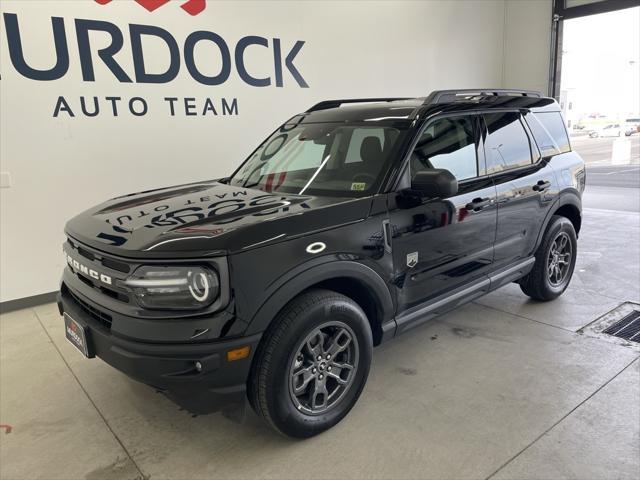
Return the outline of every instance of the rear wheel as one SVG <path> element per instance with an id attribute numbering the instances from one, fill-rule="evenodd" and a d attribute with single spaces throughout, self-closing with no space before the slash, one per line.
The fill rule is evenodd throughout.
<path id="1" fill-rule="evenodd" d="M 312 290 L 297 297 L 283 309 L 267 332 L 257 353 L 251 376 L 249 388 L 250 401 L 256 413 L 279 432 L 293 437 L 304 438 L 315 435 L 335 425 L 347 414 L 356 402 L 366 382 L 372 354 L 372 337 L 368 319 L 360 307 L 351 299 L 335 292 L 324 290 Z"/>
<path id="2" fill-rule="evenodd" d="M 553 216 L 547 228 L 544 238 L 535 255 L 535 265 L 529 274 L 521 279 L 519 283 L 522 291 L 533 299 L 547 301 L 555 299 L 565 291 L 569 284 L 575 267 L 577 248 L 577 238 L 572 222 L 565 217 L 559 216 Z"/>

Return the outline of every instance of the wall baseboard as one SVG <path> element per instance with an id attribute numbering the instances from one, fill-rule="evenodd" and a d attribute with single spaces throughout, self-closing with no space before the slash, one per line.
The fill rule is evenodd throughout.
<path id="1" fill-rule="evenodd" d="M 54 302 L 56 299 L 57 291 L 37 295 L 23 298 L 4 302 L 0 302 L 0 313 L 4 314 L 9 312 L 41 305 Z"/>

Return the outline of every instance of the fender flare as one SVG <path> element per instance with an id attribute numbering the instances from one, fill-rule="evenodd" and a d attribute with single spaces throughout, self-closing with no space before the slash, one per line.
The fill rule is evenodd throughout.
<path id="1" fill-rule="evenodd" d="M 550 207 L 538 235 L 533 252 L 535 252 L 541 244 L 550 221 L 554 214 L 562 207 L 568 205 L 575 206 L 582 216 L 582 204 L 581 197 L 577 190 L 571 189 L 561 192 L 560 194 Z"/>
<path id="2" fill-rule="evenodd" d="M 266 330 L 279 311 L 292 299 L 305 290 L 323 281 L 339 278 L 347 278 L 355 280 L 365 285 L 376 299 L 377 305 L 382 315 L 381 323 L 394 319 L 394 303 L 390 292 L 384 281 L 377 272 L 365 264 L 355 261 L 329 260 L 319 264 L 316 259 L 311 266 L 304 264 L 289 272 L 268 288 L 265 302 L 259 307 L 253 316 L 244 335 L 248 336 Z"/>

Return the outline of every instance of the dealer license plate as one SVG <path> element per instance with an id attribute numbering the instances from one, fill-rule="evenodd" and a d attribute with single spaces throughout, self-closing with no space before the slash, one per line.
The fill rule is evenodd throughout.
<path id="1" fill-rule="evenodd" d="M 93 356 L 90 351 L 88 343 L 88 332 L 87 328 L 83 326 L 75 320 L 68 314 L 64 312 L 65 335 L 67 340 L 79 350 L 82 354 L 88 358 L 94 357 Z"/>

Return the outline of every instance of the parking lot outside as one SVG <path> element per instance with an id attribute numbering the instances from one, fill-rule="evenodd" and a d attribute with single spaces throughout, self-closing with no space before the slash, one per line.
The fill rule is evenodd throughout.
<path id="1" fill-rule="evenodd" d="M 584 207 L 591 208 L 640 212 L 640 134 L 629 136 L 621 139 L 630 143 L 630 155 L 628 163 L 620 165 L 612 165 L 612 157 L 613 145 L 617 138 L 590 138 L 585 135 L 571 137 L 572 148 L 579 152 L 585 161 L 587 169 L 587 187 L 583 201 Z"/>

